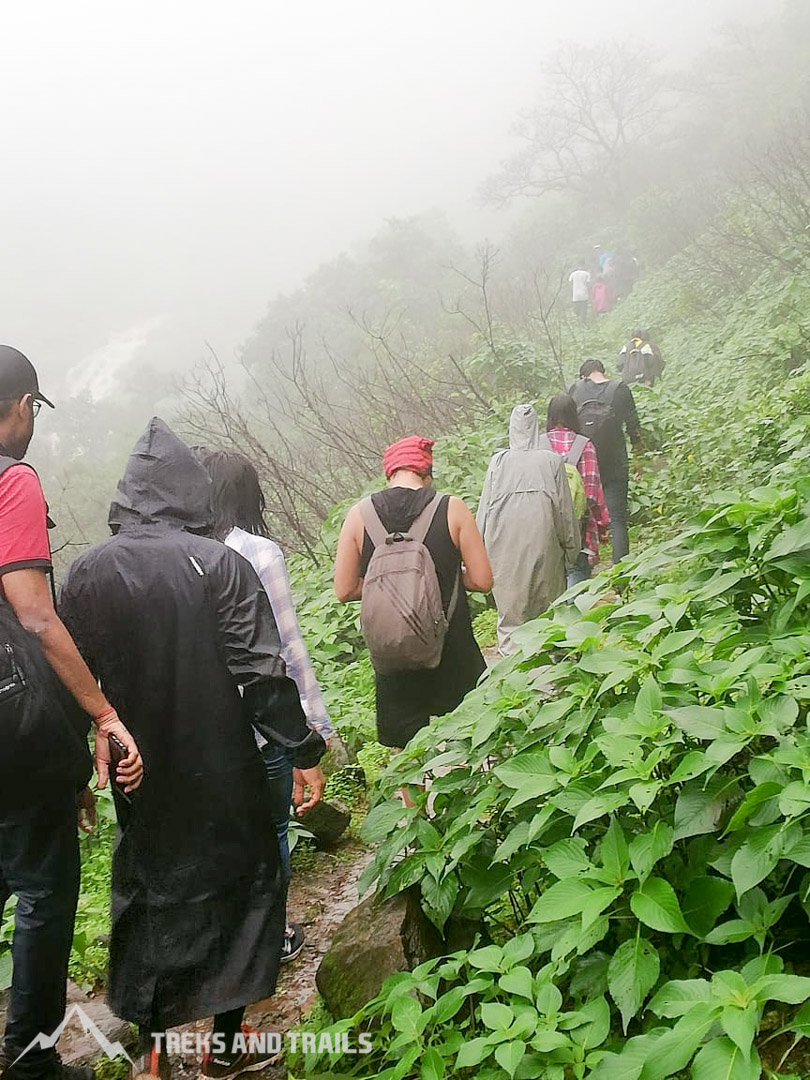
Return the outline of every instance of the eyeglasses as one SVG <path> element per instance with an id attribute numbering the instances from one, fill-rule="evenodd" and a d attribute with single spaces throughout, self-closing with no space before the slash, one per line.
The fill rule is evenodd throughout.
<path id="1" fill-rule="evenodd" d="M 33 415 L 36 418 L 39 414 L 41 407 L 42 403 L 37 399 L 32 399 L 31 404 Z"/>

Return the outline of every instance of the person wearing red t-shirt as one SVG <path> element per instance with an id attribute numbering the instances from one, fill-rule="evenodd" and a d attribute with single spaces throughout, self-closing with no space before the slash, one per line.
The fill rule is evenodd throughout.
<path id="1" fill-rule="evenodd" d="M 86 784 L 90 770 L 72 760 L 53 760 L 53 749 L 47 735 L 43 735 L 42 770 L 22 778 L 6 775 L 20 736 L 0 708 L 0 850 L 0 913 L 11 894 L 18 896 L 12 949 L 13 977 L 0 1068 L 4 1080 L 91 1080 L 93 1070 L 63 1065 L 54 1049 L 34 1044 L 38 1035 L 50 1036 L 64 1017 L 68 965 L 79 885 L 79 859 L 75 818 L 89 832 L 94 822 L 94 798 Z M 0 632 L 15 620 L 34 638 L 45 660 L 78 705 L 95 723 L 95 762 L 100 787 L 107 782 L 110 758 L 109 735 L 117 737 L 128 750 L 113 779 L 128 792 L 140 786 L 144 767 L 137 746 L 100 689 L 55 610 L 50 583 L 51 559 L 47 531 L 47 508 L 37 473 L 23 461 L 34 432 L 34 421 L 42 403 L 54 406 L 40 391 L 35 369 L 23 354 L 9 346 L 0 346 Z"/>

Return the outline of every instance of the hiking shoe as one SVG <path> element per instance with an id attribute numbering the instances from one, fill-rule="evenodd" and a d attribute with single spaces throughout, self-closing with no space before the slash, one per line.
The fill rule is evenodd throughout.
<path id="1" fill-rule="evenodd" d="M 229 1055 L 208 1055 L 204 1058 L 200 1075 L 200 1080 L 233 1080 L 244 1073 L 259 1071 L 276 1062 L 280 1055 L 276 1053 L 237 1053 Z"/>
<path id="2" fill-rule="evenodd" d="M 285 931 L 280 962 L 282 964 L 286 964 L 295 960 L 302 952 L 305 942 L 305 935 L 299 924 L 291 922 Z"/>
<path id="3" fill-rule="evenodd" d="M 171 1080 L 171 1064 L 168 1054 L 164 1052 L 159 1052 L 155 1048 L 142 1054 L 133 1067 L 132 1073 L 134 1080 L 159 1080 Z"/>

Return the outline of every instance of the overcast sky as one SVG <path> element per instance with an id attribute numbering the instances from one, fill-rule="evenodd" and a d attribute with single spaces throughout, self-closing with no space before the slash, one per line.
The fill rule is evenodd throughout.
<path id="1" fill-rule="evenodd" d="M 463 229 L 477 227 L 476 190 L 510 148 L 509 128 L 517 111 L 533 99 L 541 57 L 563 38 L 584 41 L 632 37 L 653 42 L 679 57 L 704 46 L 724 20 L 753 18 L 767 9 L 767 0 L 680 0 L 676 5 L 644 0 L 414 0 L 397 4 L 384 0 L 29 0 L 0 7 L 3 80 L 0 132 L 2 155 L 0 339 L 23 348 L 63 395 L 61 374 L 78 364 L 95 373 L 99 358 L 136 355 L 184 365 L 201 353 L 206 339 L 225 355 L 239 345 L 277 291 L 291 290 L 314 266 L 375 231 L 384 218 L 445 207 Z"/>

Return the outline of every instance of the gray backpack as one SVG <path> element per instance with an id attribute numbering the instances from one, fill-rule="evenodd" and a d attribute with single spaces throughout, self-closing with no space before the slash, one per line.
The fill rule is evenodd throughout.
<path id="1" fill-rule="evenodd" d="M 366 531 L 375 547 L 364 580 L 361 607 L 361 626 L 375 671 L 382 674 L 394 672 L 436 668 L 441 661 L 446 634 L 458 600 L 459 580 L 457 576 L 448 610 L 444 612 L 439 581 L 433 559 L 424 542 L 442 500 L 438 492 L 416 518 L 407 532 L 387 532 L 369 496 L 359 504 Z"/>

